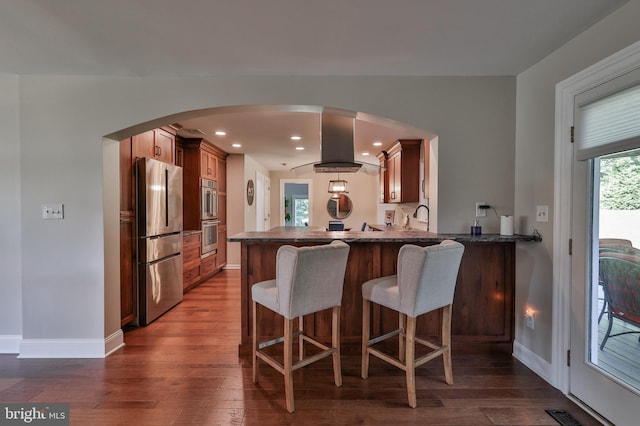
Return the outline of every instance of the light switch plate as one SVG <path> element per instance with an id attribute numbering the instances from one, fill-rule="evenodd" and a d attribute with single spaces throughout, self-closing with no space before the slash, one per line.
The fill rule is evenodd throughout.
<path id="1" fill-rule="evenodd" d="M 42 204 L 42 219 L 63 219 L 64 215 L 63 204 Z"/>
<path id="2" fill-rule="evenodd" d="M 544 205 L 538 205 L 536 209 L 536 222 L 548 222 L 548 214 L 549 216 L 548 206 Z"/>

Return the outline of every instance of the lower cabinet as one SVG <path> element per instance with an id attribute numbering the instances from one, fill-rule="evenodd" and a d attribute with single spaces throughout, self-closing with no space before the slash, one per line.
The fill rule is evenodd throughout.
<path id="1" fill-rule="evenodd" d="M 219 271 L 223 265 L 220 265 L 218 258 L 219 254 L 215 254 L 202 258 L 201 255 L 201 232 L 186 232 L 183 237 L 183 293 L 188 291 Z"/>
<path id="2" fill-rule="evenodd" d="M 191 233 L 193 234 L 188 234 L 183 237 L 183 290 L 187 289 L 199 281 L 201 277 L 201 233 Z"/>

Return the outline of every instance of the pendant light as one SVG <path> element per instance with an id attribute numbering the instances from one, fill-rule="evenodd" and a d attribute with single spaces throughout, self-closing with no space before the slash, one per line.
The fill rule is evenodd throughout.
<path id="1" fill-rule="evenodd" d="M 336 180 L 331 180 L 329 181 L 329 185 L 328 192 L 332 194 L 344 194 L 348 193 L 348 182 L 345 180 L 341 180 L 338 174 L 338 179 Z"/>

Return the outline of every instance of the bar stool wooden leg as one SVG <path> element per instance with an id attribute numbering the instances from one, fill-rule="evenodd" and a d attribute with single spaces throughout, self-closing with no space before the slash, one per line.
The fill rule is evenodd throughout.
<path id="1" fill-rule="evenodd" d="M 284 318 L 284 371 L 285 393 L 286 405 L 287 409 L 290 413 L 294 412 L 293 378 L 292 375 L 293 371 L 292 367 L 293 347 L 293 333 L 294 319 L 290 319 Z"/>
<path id="2" fill-rule="evenodd" d="M 299 320 L 299 329 L 300 333 L 298 341 L 299 347 L 299 360 L 303 360 L 305 355 L 305 351 L 303 342 L 304 326 L 304 317 L 300 315 Z"/>
<path id="3" fill-rule="evenodd" d="M 342 386 L 341 364 L 340 353 L 340 315 L 341 309 L 338 305 L 332 309 L 332 347 L 335 348 L 335 352 L 333 354 L 333 361 L 334 377 L 335 383 L 338 387 Z"/>
<path id="4" fill-rule="evenodd" d="M 451 319 L 452 305 L 448 305 L 442 308 L 443 313 L 442 318 L 442 346 L 446 348 L 443 354 L 443 360 L 445 375 L 445 380 L 447 384 L 452 385 L 453 383 L 452 365 L 451 356 Z"/>
<path id="5" fill-rule="evenodd" d="M 252 349 L 253 373 L 253 381 L 256 385 L 258 382 L 258 363 L 259 361 L 257 356 L 258 344 L 258 338 L 259 310 L 256 302 L 253 302 L 252 305 L 253 323 Z"/>
<path id="6" fill-rule="evenodd" d="M 363 308 L 362 335 L 361 376 L 364 380 L 368 377 L 369 363 L 368 342 L 370 337 L 370 312 L 371 302 L 368 300 L 363 298 Z"/>
<path id="7" fill-rule="evenodd" d="M 408 402 L 409 406 L 413 408 L 417 407 L 417 401 L 415 385 L 415 340 L 416 318 L 412 317 L 407 317 L 406 340 L 406 353 L 405 370 L 407 382 Z"/>
<path id="8" fill-rule="evenodd" d="M 405 361 L 406 333 L 406 329 L 407 315 L 405 314 L 399 313 L 399 327 L 401 331 L 399 335 L 399 359 L 402 363 Z"/>

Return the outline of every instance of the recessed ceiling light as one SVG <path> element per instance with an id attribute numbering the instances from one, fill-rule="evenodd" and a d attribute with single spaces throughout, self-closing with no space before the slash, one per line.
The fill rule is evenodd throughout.
<path id="1" fill-rule="evenodd" d="M 217 130 L 216 132 L 215 130 L 215 134 L 218 136 L 225 136 L 226 134 L 226 132 L 221 130 Z"/>
<path id="2" fill-rule="evenodd" d="M 233 142 L 232 147 L 236 148 L 240 148 L 242 145 L 239 143 L 234 143 Z"/>
<path id="3" fill-rule="evenodd" d="M 302 139 L 301 136 L 293 135 L 295 136 L 291 136 L 291 140 L 298 141 Z"/>
<path id="4" fill-rule="evenodd" d="M 369 156 L 370 155 L 369 152 L 363 152 L 362 155 L 365 156 Z"/>
<path id="5" fill-rule="evenodd" d="M 382 144 L 382 142 L 378 141 L 377 141 L 373 143 L 373 146 L 381 146 Z"/>
<path id="6" fill-rule="evenodd" d="M 295 148 L 297 149 L 295 150 L 301 151 L 305 149 L 304 147 L 300 146 L 299 146 Z"/>

